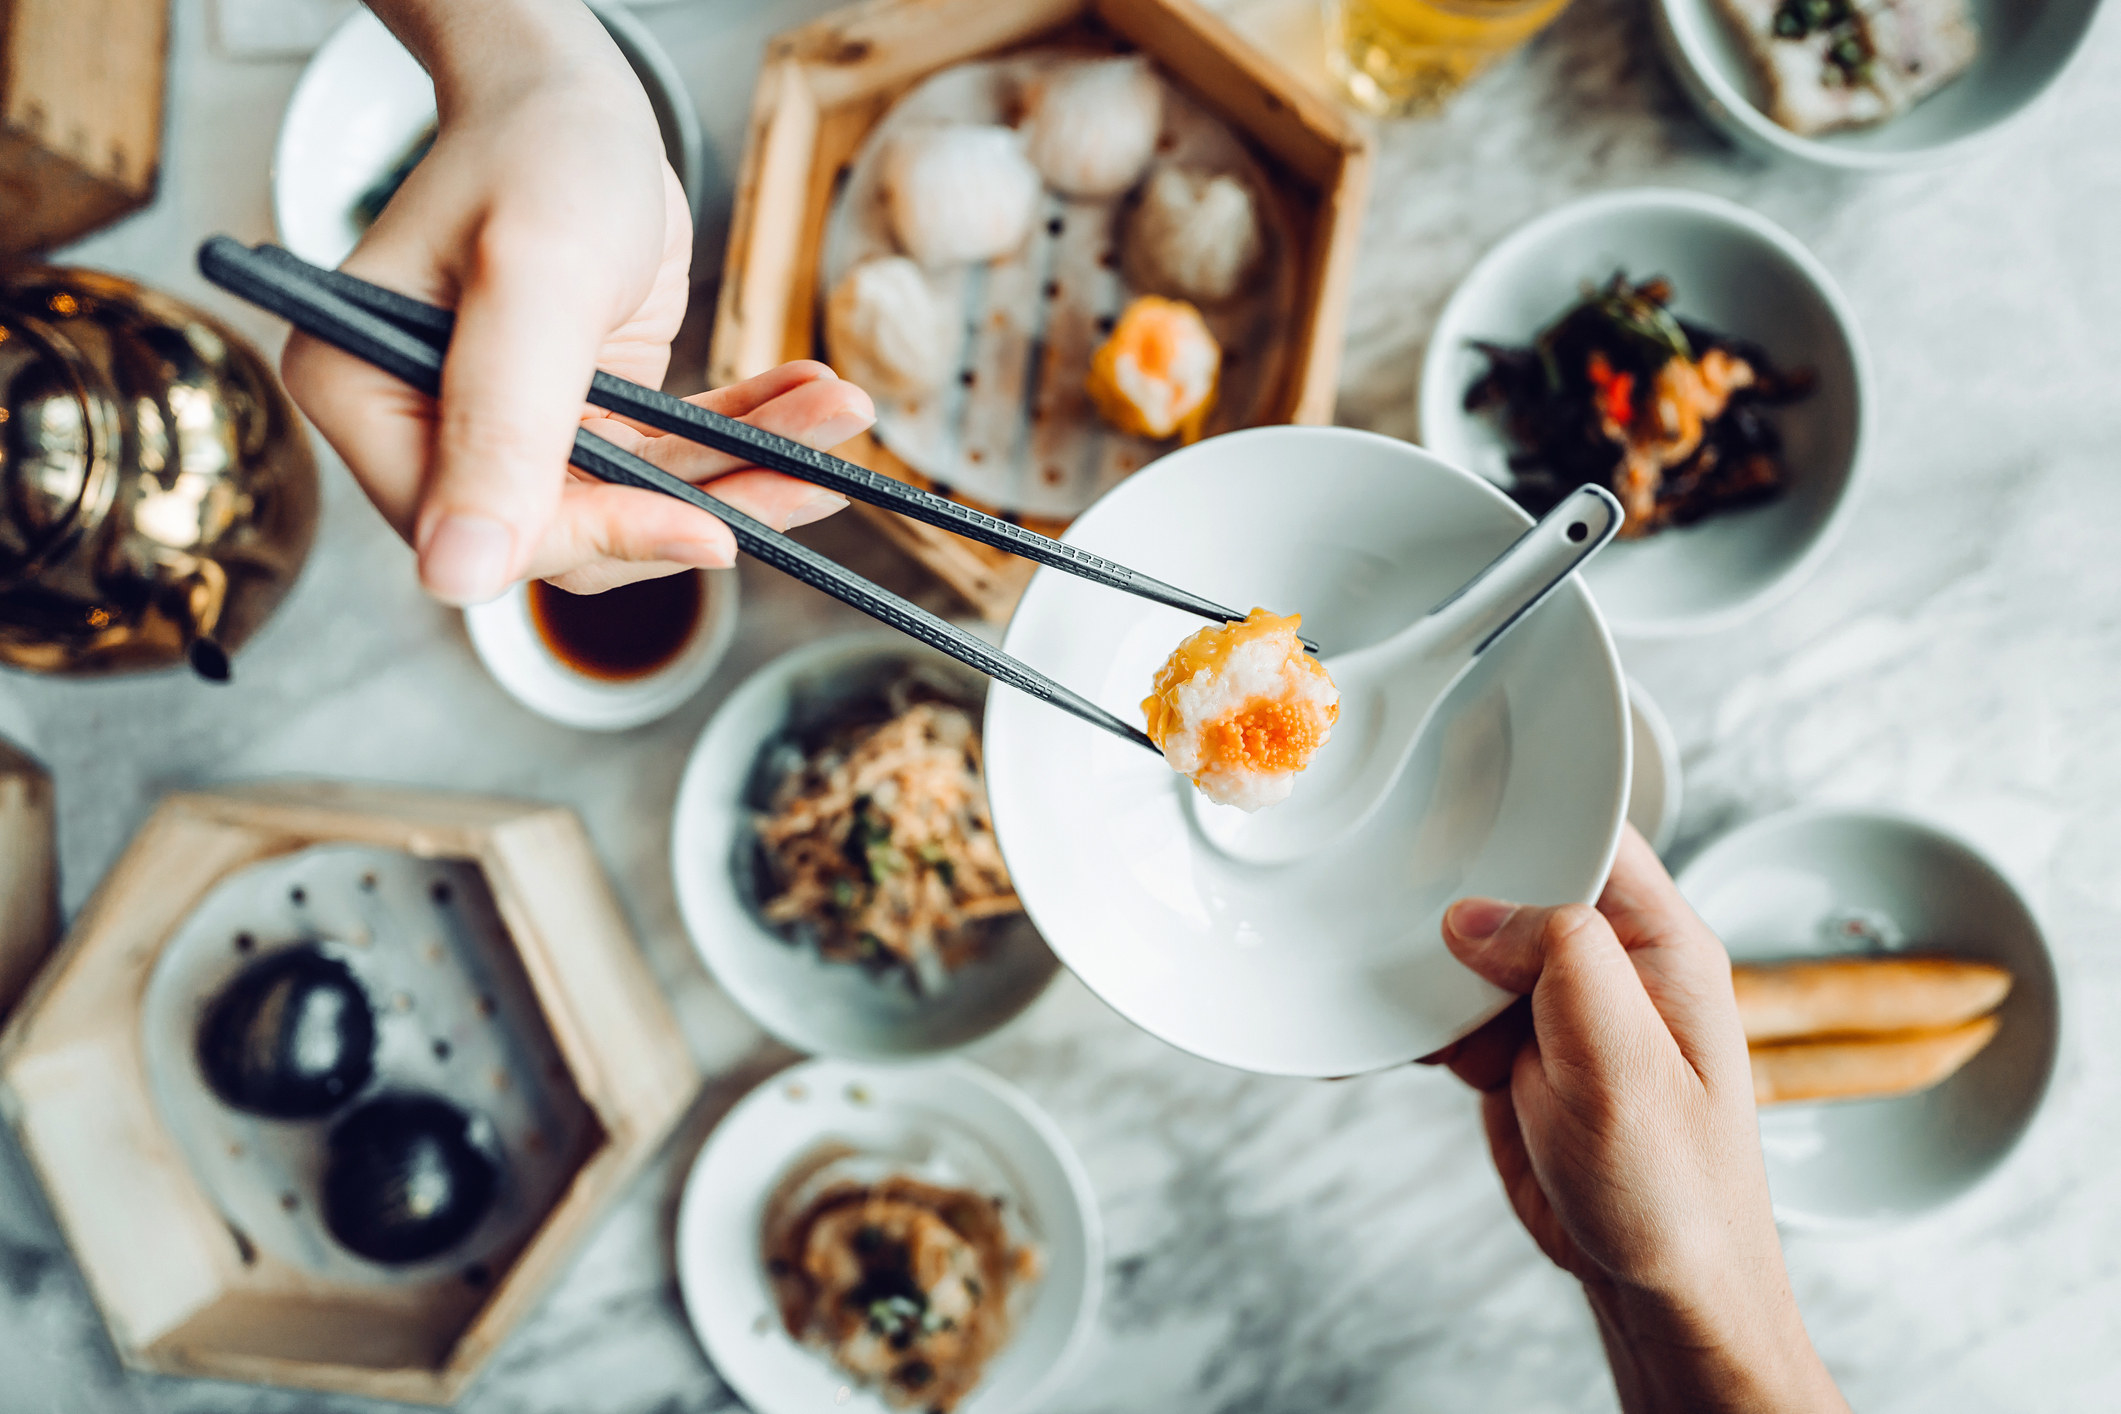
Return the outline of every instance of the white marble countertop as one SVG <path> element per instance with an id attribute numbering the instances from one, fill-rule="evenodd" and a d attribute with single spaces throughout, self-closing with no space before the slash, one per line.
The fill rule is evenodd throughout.
<path id="1" fill-rule="evenodd" d="M 2001 144 L 1945 171 L 1858 179 L 1763 163 L 1730 151 L 1693 115 L 1656 57 L 1642 4 L 1579 0 L 1554 29 L 1436 120 L 1385 128 L 1354 298 L 1341 420 L 1407 436 L 1426 333 L 1450 288 L 1497 237 L 1528 217 L 1585 191 L 1656 182 L 1731 195 L 1793 229 L 1840 278 L 1870 337 L 1877 371 L 1875 461 L 1843 542 L 1814 580 L 1772 612 L 1721 635 L 1675 644 L 1622 646 L 1629 668 L 1663 702 L 1683 745 L 1689 786 L 1680 852 L 1742 819 L 1797 802 L 1887 803 L 1945 821 L 1993 852 L 2024 883 L 2060 954 L 2068 1026 L 2061 1072 L 2044 1119 L 2001 1180 L 1933 1219 L 1858 1236 L 1788 1238 L 1794 1282 L 1819 1346 L 1856 1407 L 1877 1414 L 2121 1409 L 2121 1125 L 2121 507 L 2121 18 L 2108 12 L 2060 92 Z M 1517 1229 L 1488 1167 L 1473 1102 L 1443 1075 L 1411 1069 L 1333 1085 L 1252 1078 L 1187 1058 L 1136 1032 L 1065 976 L 1029 1015 L 973 1052 L 1045 1104 L 1081 1150 L 1110 1224 L 1110 1287 L 1097 1339 L 1055 1414 L 1196 1410 L 1251 1414 L 1488 1409 L 1553 1414 L 1613 1407 L 1598 1344 L 1581 1300 Z M 850 618 L 819 596 L 747 565 L 743 630 L 729 665 L 705 694 L 662 724 L 612 739 L 583 738 L 526 714 L 484 676 L 454 615 L 420 598 L 405 553 L 335 463 L 327 463 L 321 538 L 297 590 L 220 690 L 175 674 L 89 684 L 0 677 L 0 709 L 28 718 L 59 785 L 65 903 L 77 909 L 158 796 L 171 788 L 276 775 L 351 777 L 545 797 L 581 811 L 701 1057 L 719 1074 L 692 1120 L 461 1404 L 477 1414 L 673 1414 L 736 1407 L 693 1341 L 675 1297 L 667 1234 L 676 1185 L 704 1130 L 756 1078 L 788 1061 L 719 993 L 684 940 L 666 871 L 667 821 L 680 761 L 720 696 L 778 649 Z M 210 231 L 267 237 L 270 142 L 299 61 L 237 61 L 216 49 L 207 0 L 176 0 L 175 69 L 162 196 L 151 210 L 67 254 L 202 300 L 275 347 L 279 330 L 202 288 L 191 252 Z M 365 1402 L 148 1377 L 121 1371 L 18 1148 L 0 1137 L 0 1411 L 355 1411 Z M 728 184 L 762 39 L 828 0 L 691 0 L 646 12 L 699 96 L 717 185 Z M 1240 21 L 1315 60 L 1315 25 L 1303 0 L 1241 0 Z M 814 535 L 832 553 L 912 589 L 925 580 L 848 519 Z M 715 267 L 727 195 L 708 200 L 702 273 Z"/>

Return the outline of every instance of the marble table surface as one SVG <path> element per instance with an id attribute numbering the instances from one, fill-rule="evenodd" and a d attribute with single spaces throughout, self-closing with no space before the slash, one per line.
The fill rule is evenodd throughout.
<path id="1" fill-rule="evenodd" d="M 1689 793 L 1677 855 L 1741 820 L 1802 801 L 1890 804 L 1946 822 L 1994 853 L 2026 886 L 2059 951 L 2068 1023 L 2060 1075 L 2045 1116 L 2003 1177 L 1958 1207 L 1902 1228 L 1786 1239 L 1797 1292 L 1820 1348 L 1857 1408 L 1877 1414 L 2121 1409 L 2121 944 L 2121 509 L 2121 16 L 2108 12 L 2061 90 L 2001 144 L 1944 171 L 1858 179 L 1735 154 L 1696 119 L 1656 57 L 1641 3 L 1579 0 L 1550 32 L 1435 120 L 1385 126 L 1352 307 L 1340 419 L 1411 436 L 1415 371 L 1442 300 L 1484 249 L 1517 223 L 1582 192 L 1655 182 L 1730 195 L 1791 228 L 1837 274 L 1870 336 L 1877 373 L 1875 460 L 1841 546 L 1801 591 L 1744 626 L 1687 643 L 1622 644 L 1628 667 L 1664 704 L 1683 746 Z M 1544 1262 L 1511 1218 L 1485 1159 L 1473 1102 L 1445 1076 L 1413 1068 L 1333 1085 L 1253 1078 L 1188 1058 L 1133 1030 L 1065 976 L 1028 1015 L 972 1052 L 1045 1105 L 1080 1149 L 1110 1225 L 1109 1293 L 1095 1340 L 1055 1413 L 1317 1414 L 1479 1409 L 1575 1414 L 1614 1406 L 1593 1327 L 1572 1284 Z M 544 797 L 580 811 L 713 1081 L 693 1116 L 461 1404 L 476 1414 L 673 1414 L 738 1407 L 693 1341 L 675 1294 L 667 1235 L 677 1182 L 712 1121 L 754 1080 L 789 1061 L 713 985 L 683 937 L 664 860 L 677 768 L 714 704 L 749 668 L 850 616 L 808 591 L 747 566 L 743 626 L 729 665 L 702 696 L 657 726 L 589 740 L 527 714 L 482 674 L 457 616 L 420 598 L 405 551 L 327 456 L 322 534 L 300 585 L 221 690 L 173 674 L 90 684 L 0 678 L 0 719 L 26 724 L 58 780 L 64 903 L 77 909 L 159 795 L 174 788 L 271 776 L 338 776 Z M 217 38 L 208 0 L 175 0 L 175 69 L 162 197 L 146 212 L 66 254 L 199 298 L 274 347 L 280 332 L 201 287 L 190 252 L 209 231 L 267 237 L 271 137 L 300 60 L 235 58 Z M 141 1376 L 121 1370 L 18 1148 L 0 1137 L 0 1411 L 356 1411 L 366 1402 Z M 753 71 L 765 35 L 826 8 L 826 0 L 689 0 L 644 11 L 694 86 L 709 139 L 713 185 L 702 220 L 701 291 L 711 290 Z M 950 596 L 850 521 L 812 533 L 814 543 L 947 609 Z M 1317 22 L 1305 0 L 1233 0 L 1238 21 L 1315 71 Z"/>

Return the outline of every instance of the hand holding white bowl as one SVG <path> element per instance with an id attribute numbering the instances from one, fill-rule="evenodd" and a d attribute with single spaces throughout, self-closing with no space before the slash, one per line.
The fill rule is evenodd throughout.
<path id="1" fill-rule="evenodd" d="M 1549 1258 L 1584 1282 L 1627 1412 L 1847 1410 L 1804 1331 L 1783 1265 L 1761 1155 L 1747 1052 L 1723 946 L 1688 906 L 1641 836 L 1629 828 L 1598 906 L 1522 907 L 1488 899 L 1462 899 L 1446 913 L 1442 933 L 1453 954 L 1482 977 L 1528 999 L 1434 1057 L 1484 1093 L 1484 1117 L 1494 1159 L 1515 1212 Z"/>

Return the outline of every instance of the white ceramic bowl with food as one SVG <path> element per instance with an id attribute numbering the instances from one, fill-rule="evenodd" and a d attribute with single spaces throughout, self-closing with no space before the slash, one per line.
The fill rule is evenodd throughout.
<path id="1" fill-rule="evenodd" d="M 1766 85 L 1717 0 L 1657 0 L 1651 7 L 1660 43 L 1682 86 L 1705 117 L 1738 142 L 1757 151 L 1844 170 L 1878 171 L 1930 164 L 1956 158 L 2008 127 L 2050 89 L 2079 51 L 2098 8 L 2098 0 L 1969 0 L 1969 11 L 1980 36 L 1981 50 L 1969 69 L 1907 112 L 1877 125 L 1805 136 L 1782 126 L 1768 115 Z"/>
<path id="2" fill-rule="evenodd" d="M 1094 1326 L 1102 1289 L 1103 1235 L 1096 1197 L 1081 1163 L 1053 1121 L 1022 1093 L 978 1067 L 951 1060 L 885 1067 L 822 1059 L 780 1073 L 751 1092 L 716 1126 L 686 1182 L 675 1233 L 677 1273 L 688 1316 L 719 1373 L 755 1414 L 886 1414 L 887 1404 L 789 1336 L 778 1312 L 760 1248 L 769 1197 L 787 1173 L 826 1144 L 905 1160 L 910 1171 L 943 1182 L 962 1181 L 929 1173 L 940 1161 L 967 1159 L 990 1169 L 1040 1258 L 1042 1272 L 1015 1320 L 1013 1333 L 957 1414 L 1027 1414 L 1057 1389 Z"/>
<path id="3" fill-rule="evenodd" d="M 639 676 L 615 680 L 589 675 L 563 659 L 541 633 L 533 615 L 530 585 L 518 582 L 497 599 L 464 610 L 464 624 L 476 654 L 494 680 L 523 706 L 560 724 L 588 731 L 623 731 L 657 721 L 693 698 L 713 676 L 733 640 L 738 619 L 739 579 L 734 570 L 699 571 L 702 596 L 698 614 L 684 643 L 667 662 Z"/>
<path id="4" fill-rule="evenodd" d="M 674 811 L 672 867 L 681 914 L 697 951 L 715 978 L 755 1021 L 783 1042 L 803 1051 L 869 1060 L 901 1059 L 949 1050 L 976 1041 L 1013 1019 L 1044 991 L 1059 967 L 1034 928 L 1020 918 L 1001 927 L 987 955 L 964 965 L 937 991 L 923 994 L 897 975 L 823 958 L 816 947 L 791 941 L 762 921 L 754 825 L 778 781 L 768 749 L 911 668 L 937 675 L 977 711 L 988 681 L 944 655 L 897 634 L 876 629 L 808 644 L 768 663 L 735 690 L 707 724 L 687 765 Z"/>
<path id="5" fill-rule="evenodd" d="M 1257 1072 L 1309 1076 L 1351 1075 L 1419 1058 L 1475 1027 L 1508 1000 L 1449 957 L 1438 932 L 1443 908 L 1466 893 L 1550 904 L 1595 899 L 1609 868 L 1625 812 L 1630 761 L 1626 693 L 1614 648 L 1589 593 L 1573 578 L 1486 655 L 1443 703 L 1385 806 L 1349 842 L 1274 867 L 1239 864 L 1207 843 L 1187 799 L 1194 788 L 1156 755 L 1018 693 L 996 689 L 987 712 L 988 781 L 996 828 L 1021 899 L 1053 950 L 1090 988 L 1143 1029 L 1198 1056 Z M 1492 486 L 1402 441 L 1345 428 L 1271 427 L 1226 434 L 1170 454 L 1122 483 L 1068 529 L 1068 542 L 1230 606 L 1304 613 L 1304 629 L 1329 655 L 1375 643 L 1426 612 L 1518 537 L 1531 519 Z M 1033 579 L 1004 639 L 1009 651 L 1119 715 L 1136 722 L 1158 666 L 1202 622 L 1184 613 L 1042 569 Z"/>
<path id="6" fill-rule="evenodd" d="M 273 162 L 273 207 L 280 242 L 307 261 L 330 268 L 340 265 L 365 233 L 355 211 L 363 195 L 403 160 L 435 122 L 436 105 L 432 81 L 422 67 L 379 20 L 363 7 L 350 14 L 316 51 L 300 78 L 282 119 Z M 697 110 L 674 63 L 646 26 L 623 5 L 603 3 L 591 6 L 639 77 L 656 117 L 668 158 L 690 200 L 697 206 L 703 180 L 704 147 Z"/>
<path id="7" fill-rule="evenodd" d="M 1777 1217 L 1799 1226 L 1851 1226 L 1918 1215 L 1966 1194 L 2003 1164 L 2039 1111 L 2056 1061 L 2061 1029 L 2060 995 L 2053 963 L 2032 910 L 2004 875 L 1969 844 L 1932 825 L 1880 811 L 1799 809 L 1753 822 L 1721 838 L 1683 869 L 1679 886 L 1737 961 L 1759 961 L 1880 949 L 1952 955 L 1999 964 L 2014 974 L 1994 1038 L 1960 1070 L 1930 1090 L 1895 1098 L 1786 1105 L 1762 1110 L 1760 1129 Z"/>
<path id="8" fill-rule="evenodd" d="M 1638 281 L 1661 275 L 1673 282 L 1673 313 L 1722 335 L 1759 344 L 1782 370 L 1811 369 L 1817 385 L 1806 399 L 1767 412 L 1782 435 L 1789 484 L 1777 499 L 1609 546 L 1583 573 L 1615 632 L 1625 637 L 1667 637 L 1717 630 L 1763 608 L 1799 583 L 1835 541 L 1862 466 L 1867 421 L 1868 359 L 1851 310 L 1829 273 L 1794 237 L 1756 213 L 1719 198 L 1678 190 L 1642 189 L 1601 194 L 1563 206 L 1516 230 L 1479 262 L 1449 299 L 1425 353 L 1420 392 L 1421 443 L 1437 456 L 1507 486 L 1509 445 L 1495 415 L 1465 409 L 1466 392 L 1489 367 L 1473 340 L 1524 347 L 1582 297 L 1585 289 L 1621 272 Z"/>

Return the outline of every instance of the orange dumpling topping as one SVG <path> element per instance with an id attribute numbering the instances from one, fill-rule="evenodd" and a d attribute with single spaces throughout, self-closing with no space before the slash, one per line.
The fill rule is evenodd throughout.
<path id="1" fill-rule="evenodd" d="M 1187 443 L 1198 439 L 1212 406 L 1219 379 L 1221 351 L 1199 311 L 1187 302 L 1143 295 L 1129 303 L 1106 342 L 1094 353 L 1085 387 L 1100 413 L 1120 432 L 1161 439 L 1179 433 Z"/>
<path id="2" fill-rule="evenodd" d="M 1300 616 L 1281 617 L 1256 608 L 1243 622 L 1205 627 L 1182 642 L 1156 676 L 1153 693 L 1142 702 L 1147 731 L 1174 769 L 1188 776 L 1211 799 L 1252 811 L 1287 798 L 1296 773 L 1305 768 L 1329 739 L 1338 714 L 1338 692 L 1325 669 L 1306 654 L 1299 639 Z"/>

